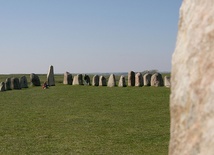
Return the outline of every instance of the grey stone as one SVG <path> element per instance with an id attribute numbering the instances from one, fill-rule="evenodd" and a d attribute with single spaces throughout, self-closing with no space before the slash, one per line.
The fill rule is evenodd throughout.
<path id="1" fill-rule="evenodd" d="M 135 86 L 135 72 L 131 71 L 128 73 L 128 86 Z"/>
<path id="2" fill-rule="evenodd" d="M 126 87 L 126 85 L 125 76 L 123 75 L 121 75 L 119 81 L 118 87 Z"/>
<path id="3" fill-rule="evenodd" d="M 107 86 L 110 87 L 115 87 L 116 86 L 116 82 L 115 75 L 113 74 L 111 74 L 108 80 Z"/>
<path id="4" fill-rule="evenodd" d="M 54 74 L 54 70 L 53 66 L 50 66 L 49 69 L 47 76 L 47 82 L 49 86 L 55 86 L 55 81 Z"/>
<path id="5" fill-rule="evenodd" d="M 11 90 L 11 78 L 7 78 L 5 82 L 5 89 L 7 90 Z"/>
<path id="6" fill-rule="evenodd" d="M 83 78 L 82 74 L 77 74 L 79 75 L 74 76 L 73 81 L 73 85 L 83 85 Z"/>
<path id="7" fill-rule="evenodd" d="M 154 73 L 151 78 L 151 86 L 157 86 L 155 87 L 162 86 L 163 86 L 163 79 L 161 74 L 159 73 Z"/>
<path id="8" fill-rule="evenodd" d="M 107 82 L 105 77 L 104 76 L 100 76 L 99 81 L 99 86 L 107 86 Z"/>
<path id="9" fill-rule="evenodd" d="M 5 88 L 5 84 L 6 83 L 2 82 L 0 84 L 0 92 L 2 92 L 6 90 Z"/>
<path id="10" fill-rule="evenodd" d="M 135 76 L 135 86 L 139 87 L 143 86 L 143 78 L 141 73 L 137 73 Z"/>
<path id="11" fill-rule="evenodd" d="M 98 75 L 94 75 L 92 79 L 92 86 L 99 86 L 99 76 Z"/>
<path id="12" fill-rule="evenodd" d="M 170 87 L 171 85 L 170 81 L 170 77 L 169 76 L 165 76 L 164 79 L 164 86 L 166 87 Z"/>
<path id="13" fill-rule="evenodd" d="M 30 79 L 31 85 L 36 86 L 41 86 L 41 84 L 39 76 L 33 73 L 30 74 Z"/>
<path id="14" fill-rule="evenodd" d="M 21 89 L 19 79 L 17 78 L 12 78 L 11 81 L 11 89 Z"/>
<path id="15" fill-rule="evenodd" d="M 28 88 L 28 84 L 26 76 L 22 76 L 20 79 L 20 88 Z"/>
<path id="16" fill-rule="evenodd" d="M 63 84 L 68 85 L 72 85 L 73 80 L 72 76 L 73 75 L 68 72 L 66 72 L 65 71 L 64 76 Z"/>
<path id="17" fill-rule="evenodd" d="M 86 74 L 84 76 L 84 84 L 89 86 L 90 85 L 91 85 L 90 81 L 90 77 Z"/>
<path id="18" fill-rule="evenodd" d="M 153 76 L 149 73 L 146 73 L 143 77 L 144 82 L 144 86 L 151 86 L 151 76 Z"/>

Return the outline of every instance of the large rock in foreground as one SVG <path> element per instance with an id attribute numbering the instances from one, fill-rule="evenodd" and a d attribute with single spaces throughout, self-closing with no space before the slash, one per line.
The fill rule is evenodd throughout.
<path id="1" fill-rule="evenodd" d="M 184 0 L 180 12 L 179 32 L 178 33 L 176 48 L 172 60 L 171 88 L 170 105 L 171 121 L 169 155 L 214 155 L 214 79 L 213 81 L 214 73 L 214 4 L 214 0 Z"/>

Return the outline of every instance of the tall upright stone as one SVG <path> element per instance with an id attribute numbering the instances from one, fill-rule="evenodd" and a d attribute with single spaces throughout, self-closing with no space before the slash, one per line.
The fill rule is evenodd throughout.
<path id="1" fill-rule="evenodd" d="M 105 77 L 101 75 L 99 78 L 99 86 L 107 86 L 107 82 Z"/>
<path id="2" fill-rule="evenodd" d="M 169 155 L 214 155 L 214 86 L 214 27 L 214 0 L 184 0 L 180 10 L 180 20 L 176 46 L 175 51 L 172 57 L 171 87 L 170 104 L 171 121 L 170 126 L 170 136 Z"/>
<path id="3" fill-rule="evenodd" d="M 37 74 L 31 73 L 30 76 L 30 81 L 32 86 L 41 86 L 41 84 L 39 76 Z"/>
<path id="4" fill-rule="evenodd" d="M 11 89 L 21 89 L 19 79 L 17 78 L 12 78 L 11 81 Z"/>
<path id="5" fill-rule="evenodd" d="M 94 75 L 92 79 L 92 86 L 99 86 L 99 76 L 98 75 Z"/>
<path id="6" fill-rule="evenodd" d="M 125 76 L 123 75 L 121 75 L 119 80 L 118 87 L 126 87 L 126 85 Z"/>
<path id="7" fill-rule="evenodd" d="M 73 80 L 72 76 L 73 75 L 68 72 L 65 72 L 64 75 L 63 84 L 68 85 L 72 85 Z"/>
<path id="8" fill-rule="evenodd" d="M 5 89 L 7 90 L 11 90 L 11 78 L 7 78 L 5 82 Z"/>
<path id="9" fill-rule="evenodd" d="M 162 86 L 163 86 L 163 79 L 161 74 L 159 73 L 154 73 L 151 78 L 151 86 L 157 86 L 155 87 Z"/>
<path id="10" fill-rule="evenodd" d="M 2 92 L 6 90 L 5 87 L 5 82 L 1 82 L 0 85 L 0 92 Z"/>
<path id="11" fill-rule="evenodd" d="M 135 72 L 131 71 L 128 73 L 128 86 L 135 86 Z"/>
<path id="12" fill-rule="evenodd" d="M 26 76 L 22 76 L 20 79 L 20 88 L 28 88 L 28 84 Z"/>
<path id="13" fill-rule="evenodd" d="M 82 74 L 77 74 L 79 75 L 74 76 L 73 81 L 73 85 L 83 85 L 83 78 Z"/>
<path id="14" fill-rule="evenodd" d="M 54 74 L 54 70 L 53 66 L 50 66 L 49 69 L 47 76 L 47 82 L 49 86 L 55 86 L 55 81 Z"/>
<path id="15" fill-rule="evenodd" d="M 91 84 L 89 75 L 85 74 L 84 77 L 84 85 L 86 85 L 90 86 Z"/>
<path id="16" fill-rule="evenodd" d="M 142 74 L 138 72 L 135 76 L 135 86 L 139 87 L 143 86 L 143 79 Z"/>
<path id="17" fill-rule="evenodd" d="M 143 77 L 143 82 L 144 80 L 143 84 L 144 82 L 144 86 L 151 86 L 151 78 L 152 74 L 148 73 L 146 73 Z"/>
<path id="18" fill-rule="evenodd" d="M 165 76 L 164 79 L 164 86 L 166 87 L 170 87 L 171 85 L 170 81 L 170 77 L 169 76 Z"/>
<path id="19" fill-rule="evenodd" d="M 116 79 L 114 74 L 111 74 L 108 80 L 107 86 L 110 87 L 115 87 L 116 85 Z"/>

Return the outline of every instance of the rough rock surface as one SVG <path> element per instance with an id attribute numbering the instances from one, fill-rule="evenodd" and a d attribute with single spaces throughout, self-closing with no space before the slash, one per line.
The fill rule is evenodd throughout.
<path id="1" fill-rule="evenodd" d="M 0 92 L 2 92 L 6 90 L 5 88 L 5 84 L 6 83 L 2 82 L 0 84 Z"/>
<path id="2" fill-rule="evenodd" d="M 79 75 L 74 76 L 73 81 L 73 85 L 83 85 L 83 78 L 82 74 L 77 74 Z"/>
<path id="3" fill-rule="evenodd" d="M 47 82 L 49 86 L 55 86 L 55 81 L 54 74 L 54 70 L 53 66 L 50 66 L 47 76 Z"/>
<path id="4" fill-rule="evenodd" d="M 159 73 L 154 73 L 151 78 L 151 86 L 157 86 L 155 87 L 162 86 L 163 86 L 163 79 L 161 74 Z"/>
<path id="5" fill-rule="evenodd" d="M 214 153 L 214 100 L 214 41 L 214 0 L 184 0 L 180 12 L 180 16 L 179 29 L 175 51 L 172 58 L 171 86 L 170 107 L 171 118 L 170 129 L 170 136 L 169 155 L 213 155 Z"/>
<path id="6" fill-rule="evenodd" d="M 116 86 L 116 82 L 115 75 L 113 74 L 111 74 L 108 80 L 107 86 L 110 87 L 115 87 Z"/>
<path id="7" fill-rule="evenodd" d="M 28 84 L 26 76 L 22 76 L 20 79 L 20 88 L 28 88 Z"/>
<path id="8" fill-rule="evenodd" d="M 120 75 L 122 76 L 120 77 L 118 87 L 126 87 L 125 75 L 124 77 L 124 75 Z"/>
<path id="9" fill-rule="evenodd" d="M 92 79 L 92 86 L 99 86 L 99 76 L 98 75 L 94 75 Z"/>
<path id="10" fill-rule="evenodd" d="M 90 86 L 91 84 L 89 75 L 85 74 L 84 77 L 84 85 L 86 85 Z"/>
<path id="11" fill-rule="evenodd" d="M 17 78 L 12 78 L 11 81 L 11 89 L 21 89 L 19 79 Z"/>
<path id="12" fill-rule="evenodd" d="M 170 77 L 169 76 L 165 76 L 164 79 L 164 86 L 166 87 L 170 87 L 171 85 L 170 81 Z"/>
<path id="13" fill-rule="evenodd" d="M 151 78 L 152 74 L 148 73 L 146 73 L 143 77 L 144 84 L 143 82 L 144 86 L 150 86 L 151 84 Z"/>
<path id="14" fill-rule="evenodd" d="M 135 76 L 135 86 L 139 87 L 143 86 L 143 78 L 141 73 L 137 73 Z"/>
<path id="15" fill-rule="evenodd" d="M 31 85 L 36 86 L 41 86 L 41 84 L 39 76 L 33 73 L 30 74 L 30 79 Z"/>
<path id="16" fill-rule="evenodd" d="M 68 85 L 72 85 L 72 80 L 73 82 L 72 76 L 73 75 L 68 72 L 65 72 L 64 75 L 63 84 Z"/>
<path id="17" fill-rule="evenodd" d="M 5 82 L 5 89 L 7 90 L 11 90 L 11 78 L 7 78 Z"/>
<path id="18" fill-rule="evenodd" d="M 128 73 L 128 86 L 135 86 L 135 72 L 131 71 Z"/>
<path id="19" fill-rule="evenodd" d="M 107 82 L 105 77 L 104 76 L 100 76 L 99 81 L 99 86 L 107 86 Z"/>

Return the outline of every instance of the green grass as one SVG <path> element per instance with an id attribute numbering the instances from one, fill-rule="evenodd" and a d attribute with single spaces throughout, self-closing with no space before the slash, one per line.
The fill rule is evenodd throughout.
<path id="1" fill-rule="evenodd" d="M 106 87 L 78 86 L 63 85 L 60 81 L 60 76 L 56 85 L 45 90 L 40 87 L 31 87 L 27 89 L 0 92 L 0 154 L 84 154 L 88 155 L 95 154 L 119 154 L 136 155 L 140 154 L 151 155 L 164 155 L 168 153 L 169 133 L 169 97 L 170 89 L 163 87 L 131 87 L 121 88 L 117 87 L 111 88 Z"/>

